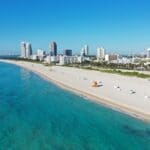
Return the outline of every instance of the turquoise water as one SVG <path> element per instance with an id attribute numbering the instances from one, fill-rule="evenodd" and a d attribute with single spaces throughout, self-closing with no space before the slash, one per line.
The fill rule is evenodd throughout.
<path id="1" fill-rule="evenodd" d="M 0 63 L 0 150 L 150 150 L 150 124 L 141 121 L 124 114 L 115 111 L 94 103 L 72 93 L 64 90 L 45 80 L 31 72 L 13 65 Z"/>

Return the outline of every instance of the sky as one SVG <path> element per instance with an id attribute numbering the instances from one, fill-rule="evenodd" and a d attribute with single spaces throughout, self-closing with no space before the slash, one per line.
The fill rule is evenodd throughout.
<path id="1" fill-rule="evenodd" d="M 125 54 L 129 54 L 143 51 L 150 46 L 150 0 L 2 0 L 0 3 L 0 54 L 13 53 L 20 53 L 20 41 L 27 41 L 31 43 L 34 51 L 40 48 L 48 51 L 50 42 L 56 41 L 58 46 L 59 52 L 61 53 L 63 49 L 72 49 L 74 53 L 78 53 L 82 47 L 86 44 L 88 44 L 90 48 L 90 53 L 92 54 L 96 53 L 96 48 L 103 46 L 109 54 L 111 52 L 116 52 Z"/>

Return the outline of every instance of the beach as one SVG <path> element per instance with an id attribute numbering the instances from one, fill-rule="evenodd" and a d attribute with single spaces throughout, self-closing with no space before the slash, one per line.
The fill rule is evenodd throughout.
<path id="1" fill-rule="evenodd" d="M 143 120 L 149 121 L 150 119 L 150 82 L 148 79 L 144 79 L 135 77 L 130 77 L 112 74 L 104 73 L 96 71 L 79 69 L 75 68 L 58 66 L 45 66 L 42 64 L 27 62 L 22 61 L 6 60 L 0 60 L 0 62 L 9 63 L 14 64 L 27 69 L 36 73 L 40 75 L 60 86 L 68 90 L 70 90 L 76 93 L 86 97 L 89 99 L 93 100 L 94 102 L 99 103 L 128 114 L 139 118 Z M 94 79 L 94 81 L 99 81 L 101 82 L 101 86 L 97 87 L 93 87 L 92 88 L 91 83 Z M 135 92 L 130 92 L 133 91 Z"/>

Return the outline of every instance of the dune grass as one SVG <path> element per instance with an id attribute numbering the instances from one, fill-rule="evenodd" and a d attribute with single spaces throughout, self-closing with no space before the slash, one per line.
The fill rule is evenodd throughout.
<path id="1" fill-rule="evenodd" d="M 95 69 L 95 67 L 87 66 L 86 67 L 80 66 L 81 69 L 85 69 L 98 71 L 106 73 L 117 74 L 127 76 L 133 77 L 144 78 L 150 78 L 150 75 L 148 74 L 141 73 L 137 71 L 123 71 L 116 69 L 105 69 L 96 67 Z"/>

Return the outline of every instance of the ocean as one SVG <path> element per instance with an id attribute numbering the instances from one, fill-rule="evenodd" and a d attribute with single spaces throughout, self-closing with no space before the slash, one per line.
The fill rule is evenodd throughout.
<path id="1" fill-rule="evenodd" d="M 4 63 L 0 63 L 0 150 L 150 150 L 150 124 L 117 111 L 111 109 L 84 98 L 61 88 L 32 72 L 14 65 Z"/>

